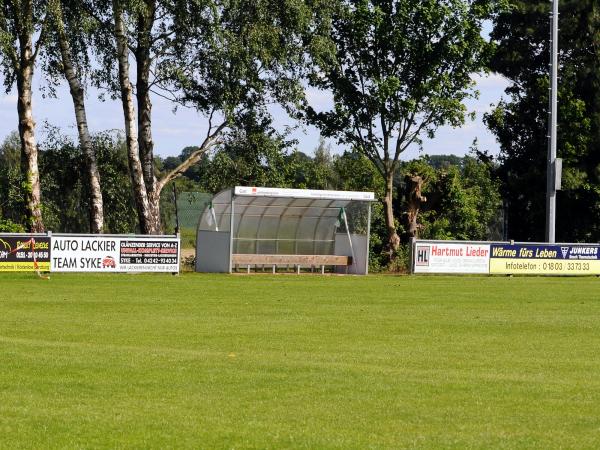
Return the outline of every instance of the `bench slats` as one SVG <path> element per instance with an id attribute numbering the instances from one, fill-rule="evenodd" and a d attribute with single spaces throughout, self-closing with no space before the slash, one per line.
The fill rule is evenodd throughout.
<path id="1" fill-rule="evenodd" d="M 232 264 L 247 265 L 288 265 L 319 266 L 328 265 L 335 266 L 348 266 L 352 264 L 352 257 L 348 256 L 326 255 L 284 255 L 262 254 L 232 254 Z"/>

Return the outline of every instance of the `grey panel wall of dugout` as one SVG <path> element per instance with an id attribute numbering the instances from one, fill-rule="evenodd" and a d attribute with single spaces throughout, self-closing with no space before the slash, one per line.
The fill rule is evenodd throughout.
<path id="1" fill-rule="evenodd" d="M 230 244 L 230 232 L 205 231 L 199 230 L 197 234 L 196 259 L 196 265 L 195 267 L 197 272 L 220 273 L 229 272 L 230 268 L 230 254 L 229 250 Z"/>
<path id="2" fill-rule="evenodd" d="M 352 234 L 350 235 L 352 242 L 352 249 L 350 246 L 347 234 L 343 233 L 336 233 L 335 237 L 334 254 L 341 256 L 354 256 L 352 265 L 348 267 L 348 274 L 364 275 L 368 274 L 368 237 L 364 235 Z M 335 270 L 339 273 L 347 273 L 344 268 L 339 267 Z"/>

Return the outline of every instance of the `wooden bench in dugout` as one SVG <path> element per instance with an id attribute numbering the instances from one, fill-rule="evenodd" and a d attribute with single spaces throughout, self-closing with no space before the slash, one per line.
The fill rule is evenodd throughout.
<path id="1" fill-rule="evenodd" d="M 285 255 L 263 254 L 232 254 L 232 264 L 234 267 L 241 266 L 246 266 L 249 274 L 252 266 L 272 266 L 272 272 L 276 273 L 277 266 L 288 266 L 292 265 L 296 267 L 296 272 L 300 273 L 300 267 L 321 267 L 321 273 L 325 273 L 325 266 L 345 266 L 347 272 L 348 266 L 352 265 L 352 257 L 348 256 L 326 255 Z"/>

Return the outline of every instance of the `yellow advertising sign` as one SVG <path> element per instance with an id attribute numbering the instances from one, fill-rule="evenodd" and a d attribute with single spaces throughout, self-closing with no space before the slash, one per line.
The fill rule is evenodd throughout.
<path id="1" fill-rule="evenodd" d="M 50 271 L 50 237 L 40 236 L 35 237 L 19 235 L 0 235 L 0 272 L 9 272 L 32 271 Z"/>
<path id="2" fill-rule="evenodd" d="M 517 259 L 490 258 L 490 274 L 537 274 L 560 275 L 593 275 L 600 274 L 600 260 L 583 261 L 555 260 Z"/>
<path id="3" fill-rule="evenodd" d="M 490 255 L 490 274 L 557 275 L 600 275 L 600 246 L 592 244 L 573 245 L 531 244 L 492 244 Z"/>

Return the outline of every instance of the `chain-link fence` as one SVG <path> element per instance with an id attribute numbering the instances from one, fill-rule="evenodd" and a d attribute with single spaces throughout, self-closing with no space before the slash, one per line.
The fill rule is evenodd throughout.
<path id="1" fill-rule="evenodd" d="M 182 248 L 195 248 L 196 238 L 196 230 L 201 213 L 212 199 L 212 194 L 200 192 L 180 192 L 177 196 L 177 216 L 179 220 L 179 224 Z M 170 231 L 175 229 L 176 223 L 175 208 L 169 208 L 173 212 L 165 218 L 165 229 Z"/>

